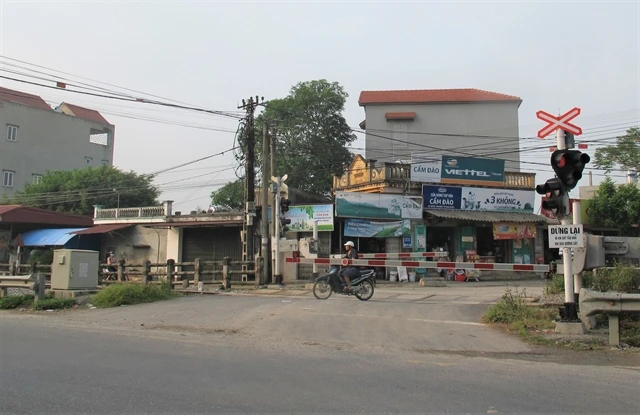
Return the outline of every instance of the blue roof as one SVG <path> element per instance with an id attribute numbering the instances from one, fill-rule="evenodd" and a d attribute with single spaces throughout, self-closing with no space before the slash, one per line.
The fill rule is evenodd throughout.
<path id="1" fill-rule="evenodd" d="M 62 246 L 64 245 L 73 238 L 77 236 L 71 232 L 83 230 L 88 228 L 62 228 L 60 229 L 42 229 L 30 231 L 22 234 L 22 237 L 24 246 Z"/>

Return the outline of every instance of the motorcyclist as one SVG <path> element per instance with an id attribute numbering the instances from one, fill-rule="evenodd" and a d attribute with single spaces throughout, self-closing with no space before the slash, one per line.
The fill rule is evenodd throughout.
<path id="1" fill-rule="evenodd" d="M 345 290 L 351 290 L 350 281 L 350 277 L 357 275 L 359 269 L 355 266 L 348 266 L 340 270 L 339 275 L 344 278 L 345 284 Z M 349 259 L 358 259 L 358 253 L 355 248 L 355 244 L 351 241 L 347 241 L 344 245 L 346 252 L 344 258 Z"/>

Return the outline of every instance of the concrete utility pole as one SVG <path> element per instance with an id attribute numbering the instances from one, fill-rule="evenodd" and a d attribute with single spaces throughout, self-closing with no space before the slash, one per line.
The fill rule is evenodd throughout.
<path id="1" fill-rule="evenodd" d="M 255 128 L 254 119 L 255 110 L 259 103 L 259 98 L 256 94 L 255 99 L 251 97 L 247 100 L 242 99 L 242 105 L 237 108 L 246 110 L 246 114 L 244 134 L 244 153 L 246 158 L 245 165 L 245 201 L 243 234 L 243 261 L 253 261 L 255 254 L 254 244 L 255 230 L 255 226 L 254 222 L 255 214 Z"/>
<path id="2" fill-rule="evenodd" d="M 269 281 L 270 260 L 270 243 L 269 220 L 268 210 L 269 200 L 270 179 L 271 175 L 269 150 L 270 146 L 269 127 L 266 121 L 263 125 L 263 135 L 262 148 L 263 152 L 262 157 L 262 190 L 261 241 L 261 255 L 264 259 L 263 284 Z"/>

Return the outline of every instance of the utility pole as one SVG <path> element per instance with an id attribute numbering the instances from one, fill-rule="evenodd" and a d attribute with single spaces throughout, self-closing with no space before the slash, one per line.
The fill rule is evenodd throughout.
<path id="1" fill-rule="evenodd" d="M 271 269 L 270 256 L 270 243 L 269 220 L 268 209 L 269 201 L 270 179 L 271 175 L 269 150 L 271 146 L 269 132 L 269 126 L 267 122 L 263 123 L 262 158 L 262 195 L 261 235 L 261 255 L 264 259 L 263 284 L 269 281 L 269 270 Z"/>
<path id="2" fill-rule="evenodd" d="M 255 99 L 251 97 L 247 100 L 242 99 L 242 105 L 237 108 L 241 109 L 245 109 L 246 113 L 244 136 L 245 141 L 244 145 L 245 163 L 245 201 L 243 235 L 243 261 L 253 261 L 255 253 L 254 245 L 255 229 L 254 219 L 256 215 L 255 212 L 255 129 L 254 120 L 255 110 L 259 103 L 259 98 L 256 94 Z M 243 272 L 247 267 L 243 266 Z"/>
<path id="3" fill-rule="evenodd" d="M 277 130 L 272 124 L 271 128 L 272 130 L 270 136 L 270 152 L 270 173 L 271 177 L 277 177 L 276 173 L 277 171 L 276 156 Z M 272 217 L 271 224 L 269 230 L 271 236 L 274 236 L 276 233 L 275 227 L 276 221 L 276 216 L 275 203 L 272 207 Z M 275 268 L 275 264 L 272 263 L 272 270 L 276 269 Z"/>

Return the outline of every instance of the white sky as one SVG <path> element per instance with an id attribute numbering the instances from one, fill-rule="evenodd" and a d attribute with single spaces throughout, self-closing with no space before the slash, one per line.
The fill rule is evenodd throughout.
<path id="1" fill-rule="evenodd" d="M 638 1 L 616 2 L 327 2 L 165 2 L 126 2 L 16 1 L 0 0 L 0 55 L 93 79 L 89 84 L 108 83 L 216 110 L 236 112 L 241 99 L 258 94 L 268 99 L 282 98 L 296 82 L 323 78 L 341 83 L 350 94 L 345 115 L 354 129 L 365 116 L 357 101 L 360 90 L 455 88 L 476 88 L 520 96 L 524 100 L 519 113 L 522 147 L 536 149 L 523 152 L 522 170 L 536 172 L 538 184 L 552 177 L 548 148 L 555 140 L 530 140 L 544 124 L 534 116 L 539 108 L 555 114 L 579 106 L 583 114 L 575 120 L 585 133 L 576 140 L 604 140 L 590 146 L 589 153 L 640 122 L 640 6 Z M 115 165 L 122 169 L 148 173 L 231 148 L 237 123 L 234 119 L 154 106 L 84 96 L 0 79 L 1 86 L 38 94 L 53 105 L 65 101 L 97 109 L 116 127 Z M 175 200 L 176 209 L 185 211 L 209 205 L 208 193 L 234 177 L 230 153 L 159 176 L 157 180 L 163 190 L 163 198 Z M 593 170 L 595 185 L 605 178 L 602 171 Z M 352 147 L 364 148 L 364 139 L 361 134 Z M 624 181 L 623 172 L 611 173 L 618 183 Z"/>

